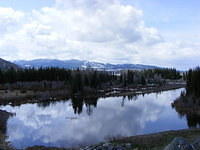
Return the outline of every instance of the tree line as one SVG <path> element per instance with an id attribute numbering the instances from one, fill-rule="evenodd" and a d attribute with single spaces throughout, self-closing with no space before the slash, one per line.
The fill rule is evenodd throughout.
<path id="1" fill-rule="evenodd" d="M 121 74 L 120 78 L 120 82 L 124 83 L 124 86 L 126 86 L 130 84 L 134 84 L 136 85 L 141 84 L 139 85 L 153 84 L 157 84 L 161 85 L 165 83 L 166 79 L 173 80 L 181 79 L 182 77 L 180 73 L 180 72 L 175 69 L 165 68 L 161 69 L 151 69 L 139 71 L 128 70 L 128 71 Z"/>
<path id="2" fill-rule="evenodd" d="M 122 71 L 117 74 L 116 72 L 99 71 L 88 69 L 90 70 L 70 70 L 58 68 L 41 68 L 37 69 L 33 68 L 28 68 L 30 69 L 25 69 L 17 70 L 13 69 L 5 70 L 0 70 L 0 84 L 10 83 L 10 84 L 18 82 L 28 82 L 55 81 L 62 81 L 66 84 L 65 85 L 69 86 L 71 90 L 75 93 L 79 91 L 81 91 L 86 87 L 88 87 L 94 89 L 99 89 L 105 87 L 116 85 L 123 86 L 125 87 L 131 85 L 136 85 L 159 84 L 163 84 L 166 78 L 167 79 L 180 79 L 181 77 L 180 72 L 174 69 L 152 69 L 148 70 L 136 71 L 132 70 Z"/>
<path id="3" fill-rule="evenodd" d="M 187 82 L 187 86 L 186 89 L 187 95 L 193 94 L 194 95 L 200 97 L 200 67 L 198 67 L 194 69 L 191 69 L 187 72 L 186 73 L 184 76 L 185 76 Z"/>
<path id="4" fill-rule="evenodd" d="M 74 70 L 70 70 L 58 68 L 40 68 L 38 69 L 32 68 L 28 69 L 23 69 L 19 70 L 11 69 L 4 71 L 0 70 L 0 84 L 3 84 L 10 83 L 10 84 L 18 82 L 31 82 L 52 81 L 63 81 L 67 85 L 75 92 L 80 91 L 82 90 L 84 86 L 87 86 L 92 88 L 96 88 L 100 87 L 103 83 L 110 82 L 111 82 L 116 78 L 112 73 L 101 71 L 94 71 L 78 70 L 80 69 Z"/>

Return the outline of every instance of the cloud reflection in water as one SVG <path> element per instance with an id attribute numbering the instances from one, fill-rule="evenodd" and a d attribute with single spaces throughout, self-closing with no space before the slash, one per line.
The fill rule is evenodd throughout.
<path id="1" fill-rule="evenodd" d="M 102 99 L 104 98 L 99 99 L 95 108 L 95 105 L 84 104 L 80 114 L 75 114 L 73 109 L 76 106 L 70 101 L 53 103 L 44 107 L 37 104 L 26 104 L 16 107 L 6 106 L 1 109 L 16 113 L 16 115 L 8 120 L 7 129 L 8 140 L 17 148 L 23 148 L 28 146 L 39 145 L 62 147 L 70 147 L 97 143 L 114 136 L 130 136 L 138 134 L 149 133 L 156 131 L 160 131 L 167 130 L 168 128 L 172 129 L 183 128 L 187 127 L 184 120 L 181 120 L 176 113 L 171 107 L 171 102 L 180 95 L 181 89 L 178 90 L 165 92 L 158 95 L 154 93 L 154 94 L 145 95 L 144 98 L 142 95 L 138 96 L 136 100 L 128 100 L 128 98 L 123 99 L 123 97 L 113 97 Z M 173 122 L 169 123 L 167 118 L 170 116 Z M 168 122 L 168 126 L 166 126 L 166 122 Z"/>

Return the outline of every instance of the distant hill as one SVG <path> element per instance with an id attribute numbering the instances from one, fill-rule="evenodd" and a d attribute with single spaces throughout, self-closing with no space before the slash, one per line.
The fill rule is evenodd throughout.
<path id="1" fill-rule="evenodd" d="M 20 69 L 20 67 L 19 66 L 15 64 L 0 58 L 0 69 L 3 70 L 7 70 L 12 68 L 16 70 Z"/>
<path id="2" fill-rule="evenodd" d="M 70 69 L 78 69 L 76 68 L 84 69 L 91 68 L 99 70 L 113 71 L 120 70 L 126 70 L 130 69 L 134 70 L 151 69 L 160 68 L 156 66 L 145 65 L 137 64 L 108 64 L 110 63 L 103 64 L 105 63 L 92 62 L 81 60 L 76 60 L 74 59 L 70 60 L 66 60 L 48 59 L 37 59 L 28 61 L 22 60 L 12 62 L 22 67 L 23 68 L 28 68 L 33 67 L 37 68 L 44 67 L 56 67 Z"/>

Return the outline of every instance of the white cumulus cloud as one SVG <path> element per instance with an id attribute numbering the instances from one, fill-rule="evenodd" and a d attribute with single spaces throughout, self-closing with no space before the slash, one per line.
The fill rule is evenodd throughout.
<path id="1" fill-rule="evenodd" d="M 114 63 L 144 63 L 173 66 L 172 65 L 169 60 L 176 60 L 176 56 L 175 53 L 181 52 L 180 57 L 187 57 L 188 53 L 187 54 L 188 49 L 194 51 L 193 48 L 194 44 L 184 45 L 181 46 L 175 42 L 170 43 L 165 41 L 165 40 L 155 28 L 146 26 L 143 17 L 143 12 L 132 5 L 124 4 L 119 0 L 55 0 L 55 5 L 52 7 L 46 7 L 26 13 L 9 8 L 0 7 L 0 56 L 6 59 L 12 60 L 17 59 L 52 58 L 63 59 L 83 59 L 95 61 L 100 61 Z M 195 53 L 191 53 L 188 55 L 192 55 Z"/>

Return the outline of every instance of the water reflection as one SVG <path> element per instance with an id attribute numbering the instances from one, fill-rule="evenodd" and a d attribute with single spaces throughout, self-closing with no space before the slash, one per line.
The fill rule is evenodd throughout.
<path id="1" fill-rule="evenodd" d="M 5 134 L 6 134 L 7 128 L 7 122 L 9 118 L 10 117 L 13 115 L 5 111 L 0 110 L 0 133 Z"/>
<path id="2" fill-rule="evenodd" d="M 193 95 L 186 95 L 186 93 L 187 92 L 183 91 L 180 96 L 180 97 L 175 100 L 172 104 L 172 106 L 180 116 L 180 117 L 184 118 L 184 117 L 186 118 L 188 127 L 193 128 L 199 128 L 200 126 L 200 102 L 199 98 L 198 98 Z"/>
<path id="3" fill-rule="evenodd" d="M 93 111 L 93 108 L 97 107 L 97 104 L 98 98 L 86 98 L 88 99 L 84 98 L 79 98 L 73 97 L 72 100 L 72 104 L 74 111 L 75 114 L 79 114 L 82 113 L 83 108 L 83 104 L 85 104 L 86 108 L 86 111 L 88 115 L 91 115 Z"/>
<path id="4" fill-rule="evenodd" d="M 99 99 L 98 97 L 87 97 L 89 98 L 81 97 L 72 97 L 71 101 L 74 112 L 74 114 L 81 114 L 83 110 L 83 106 L 85 105 L 87 114 L 90 115 L 92 114 L 93 110 L 93 109 L 97 107 L 97 103 Z M 133 94 L 133 95 L 124 96 L 122 97 L 121 106 L 123 107 L 126 100 L 130 101 L 135 100 L 133 101 L 137 100 L 138 96 L 137 94 Z M 46 102 L 41 102 L 37 103 L 37 106 L 40 107 L 45 108 L 55 104 L 59 102 L 56 101 L 44 101 Z M 64 102 L 66 102 L 66 100 L 62 100 L 63 103 Z M 58 101 L 60 102 L 61 102 L 61 101 Z M 143 95 L 144 97 L 144 94 Z"/>
<path id="5" fill-rule="evenodd" d="M 5 110 L 16 113 L 16 115 L 8 120 L 7 129 L 8 140 L 17 148 L 22 148 L 35 145 L 40 145 L 62 147 L 70 147 L 98 143 L 111 137 L 122 136 L 130 136 L 138 134 L 149 133 L 173 129 L 187 128 L 185 121 L 180 119 L 176 114 L 176 113 L 171 107 L 171 102 L 180 95 L 181 89 L 178 90 L 164 92 L 158 95 L 154 93 L 154 94 L 143 95 L 124 97 L 115 97 L 95 99 L 86 99 L 74 98 L 71 100 L 52 103 L 28 104 L 15 107 L 7 106 L 1 108 Z"/>

